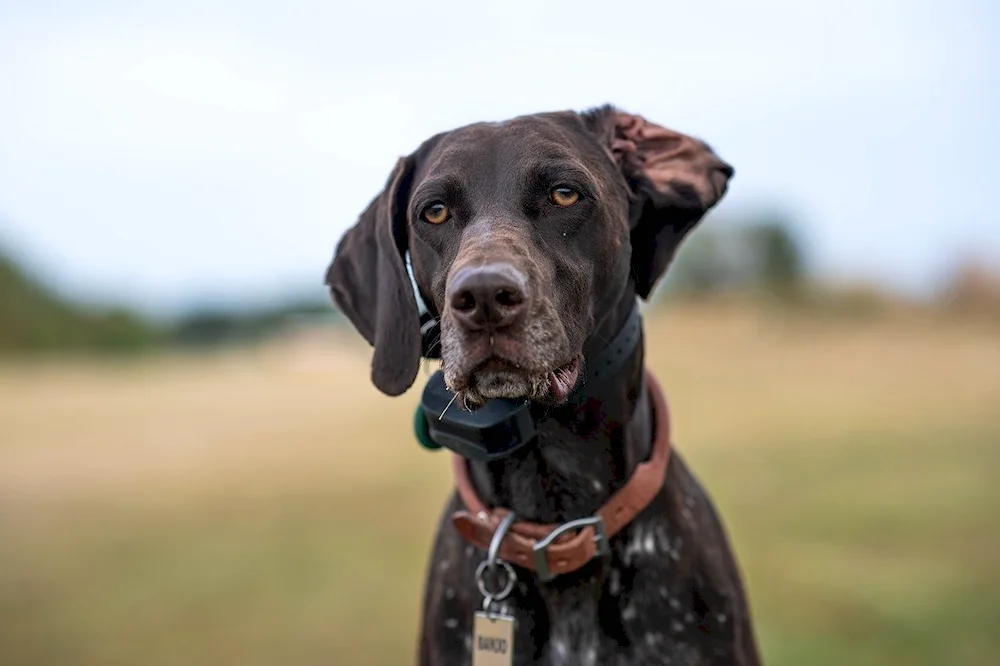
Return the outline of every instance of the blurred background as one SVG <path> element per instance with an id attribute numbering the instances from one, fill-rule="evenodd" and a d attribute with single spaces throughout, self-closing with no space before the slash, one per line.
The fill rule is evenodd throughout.
<path id="1" fill-rule="evenodd" d="M 1000 6 L 988 1 L 577 2 L 550 11 L 539 3 L 282 2 L 0 2 L 0 665 L 211 664 L 400 664 L 413 658 L 427 550 L 451 483 L 446 458 L 419 449 L 409 428 L 419 388 L 396 400 L 379 395 L 368 381 L 369 349 L 334 311 L 321 282 L 337 239 L 382 186 L 395 160 L 433 133 L 470 122 L 609 102 L 705 140 L 738 169 L 729 195 L 690 238 L 646 313 L 649 362 L 670 394 L 678 446 L 717 501 L 743 568 L 767 664 L 995 664 L 1000 644 L 1000 226 L 995 199 L 1000 149 Z"/>

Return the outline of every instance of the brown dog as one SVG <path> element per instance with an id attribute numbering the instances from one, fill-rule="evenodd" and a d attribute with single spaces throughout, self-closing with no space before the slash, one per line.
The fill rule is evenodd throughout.
<path id="1" fill-rule="evenodd" d="M 497 534 L 504 510 L 515 511 L 519 522 L 497 538 L 519 581 L 498 610 L 516 619 L 510 657 L 515 664 L 759 664 L 759 659 L 738 568 L 711 502 L 676 452 L 667 459 L 668 417 L 656 385 L 643 371 L 643 343 L 631 346 L 619 372 L 600 378 L 590 368 L 629 321 L 637 297 L 647 298 L 687 233 L 724 194 L 733 170 L 702 142 L 606 106 L 585 113 L 561 112 L 520 117 L 504 123 L 476 124 L 434 136 L 397 164 L 386 186 L 339 245 L 326 277 L 336 303 L 373 347 L 372 382 L 387 395 L 399 395 L 414 383 L 422 354 L 421 319 L 406 265 L 408 254 L 418 294 L 440 326 L 440 352 L 445 381 L 467 409 L 498 397 L 531 399 L 538 441 L 501 460 L 459 464 L 457 478 L 467 480 L 445 510 L 429 567 L 419 659 L 423 666 L 467 664 L 482 645 L 473 643 L 473 614 L 483 604 L 474 573 L 485 557 L 482 540 Z M 606 521 L 555 541 L 555 549 L 583 557 L 531 561 L 545 528 L 608 511 L 623 502 L 636 510 L 610 529 Z M 633 492 L 641 476 L 654 491 L 640 501 Z M 538 574 L 546 561 L 559 568 L 554 578 Z M 483 509 L 480 524 L 467 511 Z M 605 544 L 596 532 L 611 531 Z"/>

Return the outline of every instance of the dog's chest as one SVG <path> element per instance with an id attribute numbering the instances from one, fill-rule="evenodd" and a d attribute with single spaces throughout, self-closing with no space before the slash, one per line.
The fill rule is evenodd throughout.
<path id="1" fill-rule="evenodd" d="M 569 584 L 537 585 L 528 579 L 517 582 L 514 593 L 494 609 L 515 618 L 513 665 L 545 664 L 555 666 L 710 665 L 733 664 L 736 614 L 730 593 L 704 568 L 691 534 L 669 525 L 663 512 L 656 512 L 635 522 L 614 544 L 614 557 L 607 570 L 592 578 Z M 426 619 L 439 656 L 424 664 L 471 664 L 474 648 L 471 618 L 483 603 L 471 582 L 483 555 L 451 533 L 443 542 L 431 587 L 434 609 Z"/>
<path id="2" fill-rule="evenodd" d="M 544 605 L 550 620 L 549 636 L 543 662 L 553 666 L 598 664 L 602 666 L 728 664 L 732 660 L 733 620 L 729 600 L 708 582 L 698 566 L 684 555 L 684 538 L 671 532 L 661 520 L 638 521 L 618 545 L 616 562 L 609 570 L 599 590 L 585 587 L 563 590 L 546 598 Z"/>
<path id="3" fill-rule="evenodd" d="M 675 598 L 673 608 L 668 597 L 663 603 L 646 601 L 641 593 L 633 597 L 622 595 L 617 613 L 592 599 L 575 604 L 567 599 L 560 600 L 560 608 L 550 607 L 551 624 L 548 639 L 540 662 L 522 653 L 518 664 L 546 664 L 550 666 L 659 666 L 689 666 L 725 663 L 703 639 L 691 610 L 680 606 Z"/>
<path id="4" fill-rule="evenodd" d="M 546 604 L 551 623 L 547 646 L 546 663 L 556 666 L 578 665 L 583 666 L 596 666 L 601 650 L 601 637 L 595 630 L 598 625 L 598 605 L 591 590 L 571 589 L 555 595 L 547 595 Z"/>

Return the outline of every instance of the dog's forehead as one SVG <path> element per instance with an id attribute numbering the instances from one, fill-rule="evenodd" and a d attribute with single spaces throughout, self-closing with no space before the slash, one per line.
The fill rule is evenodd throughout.
<path id="1" fill-rule="evenodd" d="M 579 163 L 594 154 L 588 143 L 594 140 L 585 133 L 577 115 L 566 112 L 523 116 L 500 122 L 483 122 L 460 127 L 442 135 L 423 161 L 420 170 L 424 175 L 444 169 L 455 169 L 466 173 L 487 168 L 509 168 L 541 160 L 561 161 Z"/>

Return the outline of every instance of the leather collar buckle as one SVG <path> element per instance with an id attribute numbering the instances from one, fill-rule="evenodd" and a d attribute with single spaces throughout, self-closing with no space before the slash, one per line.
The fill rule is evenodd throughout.
<path id="1" fill-rule="evenodd" d="M 542 582 L 550 581 L 556 576 L 549 570 L 547 555 L 547 547 L 564 533 L 573 530 L 580 530 L 589 527 L 593 528 L 595 549 L 594 557 L 610 557 L 610 545 L 604 520 L 600 515 L 596 515 L 567 522 L 557 527 L 543 539 L 533 545 L 532 550 L 536 573 Z"/>

